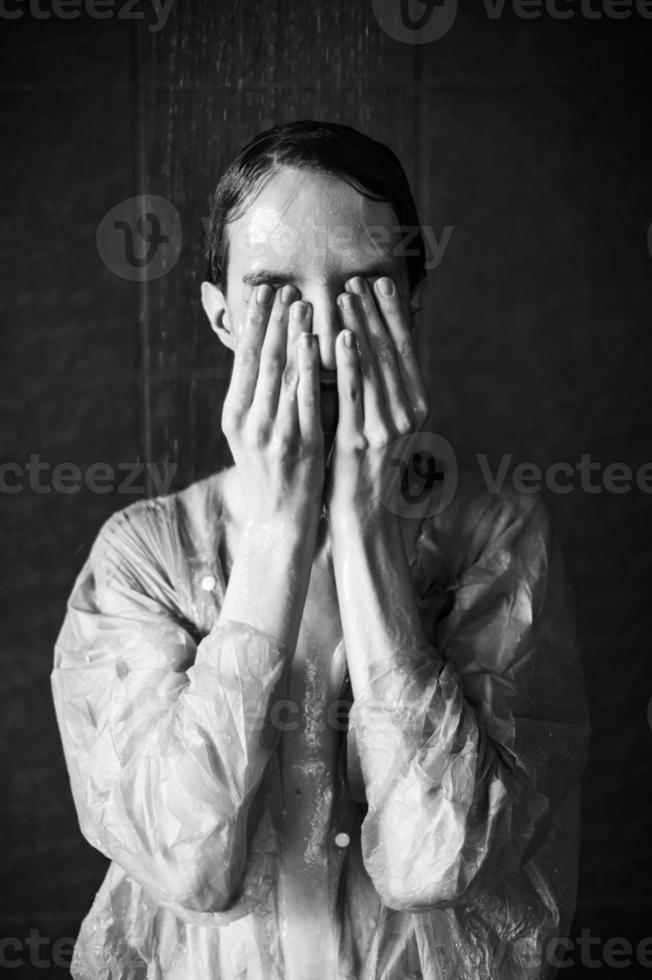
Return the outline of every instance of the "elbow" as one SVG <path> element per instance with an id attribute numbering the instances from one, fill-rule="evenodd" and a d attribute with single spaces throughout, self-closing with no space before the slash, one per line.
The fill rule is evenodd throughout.
<path id="1" fill-rule="evenodd" d="M 470 834 L 468 823 L 455 805 L 447 805 L 408 828 L 405 819 L 398 820 L 398 814 L 376 813 L 363 825 L 362 836 L 363 861 L 374 886 L 383 903 L 394 910 L 416 912 L 422 910 L 468 904 L 486 887 L 489 877 L 493 880 L 508 874 L 517 854 L 512 847 L 496 847 L 495 837 L 478 827 Z"/>
<path id="2" fill-rule="evenodd" d="M 176 883 L 169 888 L 170 902 L 175 908 L 187 913 L 198 914 L 217 914 L 227 912 L 237 904 L 242 894 L 242 885 L 229 883 L 223 885 L 207 883 L 201 880 L 192 882 L 181 887 Z"/>
<path id="3" fill-rule="evenodd" d="M 477 851 L 466 847 L 448 846 L 443 842 L 440 847 L 423 847 L 424 839 L 414 838 L 413 847 L 405 839 L 402 850 L 381 845 L 364 859 L 364 864 L 375 888 L 383 903 L 395 911 L 416 912 L 467 905 L 476 901 L 479 896 L 503 883 L 531 859 L 541 841 L 531 841 L 526 853 L 512 841 Z"/>
<path id="4" fill-rule="evenodd" d="M 366 866 L 376 891 L 384 904 L 396 911 L 417 912 L 466 905 L 473 901 L 487 886 L 487 879 L 482 868 L 471 869 L 457 856 L 444 864 L 438 860 L 422 862 L 417 859 L 411 862 L 406 860 L 402 867 L 380 866 L 372 860 Z"/>
<path id="5" fill-rule="evenodd" d="M 395 824 L 393 830 L 381 820 L 377 822 L 368 821 L 362 832 L 362 848 L 363 862 L 376 891 L 384 904 L 393 910 L 416 912 L 422 910 L 453 905 L 466 900 L 466 894 L 472 887 L 475 875 L 464 859 L 463 850 L 464 841 L 455 833 L 448 837 L 420 832 L 406 835 L 405 828 Z"/>
<path id="6" fill-rule="evenodd" d="M 167 897 L 167 902 L 183 912 L 191 915 L 204 914 L 216 914 L 229 912 L 242 898 L 244 887 L 243 860 L 232 860 L 213 855 L 209 863 L 196 859 L 181 866 L 177 861 L 174 866 L 166 868 L 164 887 Z"/>
<path id="7" fill-rule="evenodd" d="M 177 845 L 164 856 L 165 876 L 169 891 L 176 906 L 188 913 L 205 914 L 229 912 L 240 900 L 243 894 L 247 852 L 244 828 L 237 819 L 221 825 L 214 833 L 200 843 Z"/>
<path id="8" fill-rule="evenodd" d="M 239 902 L 244 888 L 241 861 L 224 859 L 214 854 L 204 863 L 198 855 L 187 856 L 151 853 L 148 861 L 143 853 L 137 854 L 114 848 L 108 849 L 95 834 L 84 831 L 85 838 L 94 847 L 121 867 L 156 901 L 171 908 L 182 918 L 191 923 L 196 922 L 196 915 L 227 912 Z"/>
<path id="9" fill-rule="evenodd" d="M 160 841 L 155 845 L 125 848 L 112 848 L 108 856 L 120 866 L 156 901 L 170 908 L 181 918 L 197 925 L 197 916 L 227 913 L 240 901 L 243 895 L 247 849 L 239 833 L 218 834 L 216 838 L 212 835 L 200 842 L 178 842 L 171 846 L 163 846 Z M 93 838 L 92 843 L 97 847 L 99 842 Z"/>
<path id="10" fill-rule="evenodd" d="M 443 875 L 436 869 L 429 869 L 419 865 L 418 869 L 411 869 L 407 866 L 392 872 L 388 869 L 374 868 L 372 863 L 367 869 L 377 892 L 384 905 L 396 911 L 418 912 L 435 908 L 443 908 L 466 903 L 468 888 L 458 882 L 453 875 Z"/>

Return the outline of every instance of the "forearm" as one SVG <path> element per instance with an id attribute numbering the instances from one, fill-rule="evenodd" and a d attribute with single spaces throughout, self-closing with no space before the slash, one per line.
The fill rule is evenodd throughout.
<path id="1" fill-rule="evenodd" d="M 546 770 L 533 764 L 529 752 L 553 752 L 556 764 L 563 752 L 557 741 L 573 730 L 574 719 L 561 726 L 544 722 L 544 713 L 528 717 L 532 696 L 518 700 L 518 668 L 529 671 L 536 653 L 539 679 L 551 679 L 568 669 L 562 657 L 571 655 L 563 634 L 564 617 L 555 598 L 560 587 L 555 575 L 547 579 L 546 605 L 531 584 L 537 573 L 529 548 L 528 582 L 513 573 L 519 559 L 514 556 L 504 574 L 469 576 L 469 588 L 463 598 L 459 588 L 458 609 L 473 595 L 477 598 L 457 630 L 451 621 L 440 649 L 425 638 L 404 552 L 396 531 L 368 533 L 350 528 L 334 550 L 348 662 L 355 698 L 349 719 L 349 734 L 359 759 L 368 806 L 362 832 L 363 858 L 376 888 L 387 905 L 394 908 L 415 908 L 462 903 L 511 874 L 547 834 L 553 797 Z M 570 777 L 570 762 L 557 768 L 561 784 Z M 518 667 L 512 676 L 504 678 L 504 664 L 516 660 Z M 544 656 L 557 659 L 556 667 L 543 667 Z M 499 658 L 503 671 L 487 666 Z M 538 618 L 526 603 L 536 600 Z M 524 711 L 526 720 L 519 725 L 518 708 Z M 512 540 L 510 553 L 521 554 Z M 545 711 L 554 699 L 548 694 Z"/>
<path id="2" fill-rule="evenodd" d="M 109 631 L 98 647 L 77 645 L 75 610 L 66 620 L 58 646 L 60 661 L 52 676 L 54 700 L 82 831 L 90 842 L 126 869 L 153 897 L 176 908 L 195 912 L 226 907 L 238 894 L 246 857 L 246 826 L 249 806 L 273 747 L 268 717 L 270 701 L 282 678 L 288 651 L 246 626 L 220 622 L 199 646 L 194 664 L 184 676 L 164 666 L 176 656 L 179 629 L 169 622 L 151 623 L 130 634 L 125 626 L 114 638 Z M 121 679 L 115 672 L 115 649 L 119 643 L 120 654 L 139 664 Z M 93 688 L 92 714 L 83 698 Z"/>
<path id="3" fill-rule="evenodd" d="M 394 520 L 380 517 L 376 523 L 351 520 L 331 526 L 334 571 L 344 638 L 348 656 L 348 667 L 354 696 L 358 697 L 368 690 L 373 678 L 393 668 L 407 672 L 423 655 L 424 648 L 428 646 L 422 625 L 399 526 Z"/>
<path id="4" fill-rule="evenodd" d="M 276 522 L 249 521 L 242 529 L 221 612 L 221 618 L 245 623 L 276 638 L 292 652 L 295 648 L 307 592 L 314 553 L 319 513 L 313 509 L 296 515 L 286 521 Z"/>

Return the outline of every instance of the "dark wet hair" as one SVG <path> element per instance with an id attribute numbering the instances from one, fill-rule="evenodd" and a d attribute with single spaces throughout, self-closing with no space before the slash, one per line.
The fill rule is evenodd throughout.
<path id="1" fill-rule="evenodd" d="M 391 205 L 402 230 L 410 230 L 410 239 L 406 244 L 406 259 L 409 284 L 411 291 L 425 276 L 425 248 L 415 204 L 406 175 L 397 157 L 389 147 L 346 125 L 308 120 L 299 120 L 263 131 L 244 147 L 220 178 L 213 199 L 208 231 L 206 279 L 226 292 L 226 274 L 228 263 L 228 248 L 227 223 L 241 216 L 253 197 L 262 187 L 264 182 L 285 167 L 295 167 L 328 174 L 340 178 L 368 198 Z"/>

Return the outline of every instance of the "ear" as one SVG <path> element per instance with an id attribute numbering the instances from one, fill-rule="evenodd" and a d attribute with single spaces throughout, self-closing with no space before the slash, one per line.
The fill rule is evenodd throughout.
<path id="1" fill-rule="evenodd" d="M 411 293 L 410 304 L 412 316 L 412 328 L 415 329 L 420 325 L 422 312 L 429 283 L 427 278 L 424 278 L 415 286 Z"/>
<path id="2" fill-rule="evenodd" d="M 224 345 L 230 349 L 235 351 L 234 339 L 225 296 L 221 289 L 212 283 L 205 281 L 201 283 L 201 297 L 202 305 L 207 316 L 212 329 Z"/>

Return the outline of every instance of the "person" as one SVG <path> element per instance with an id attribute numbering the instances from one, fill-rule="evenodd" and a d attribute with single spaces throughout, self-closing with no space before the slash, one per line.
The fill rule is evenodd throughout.
<path id="1" fill-rule="evenodd" d="M 214 332 L 235 357 L 221 420 L 235 464 L 172 494 L 132 503 L 105 522 L 74 585 L 55 650 L 53 696 L 81 832 L 112 863 L 77 938 L 71 971 L 76 980 L 163 978 L 167 980 L 366 980 L 530 978 L 552 976 L 576 902 L 580 781 L 591 733 L 580 656 L 556 536 L 540 497 L 462 482 L 445 507 L 443 483 L 433 479 L 424 504 L 395 479 L 396 457 L 423 429 L 431 408 L 416 349 L 425 276 L 424 244 L 409 183 L 392 150 L 345 125 L 302 120 L 263 131 L 239 153 L 218 184 L 211 215 L 203 305 Z M 417 246 L 400 250 L 406 227 Z"/>

